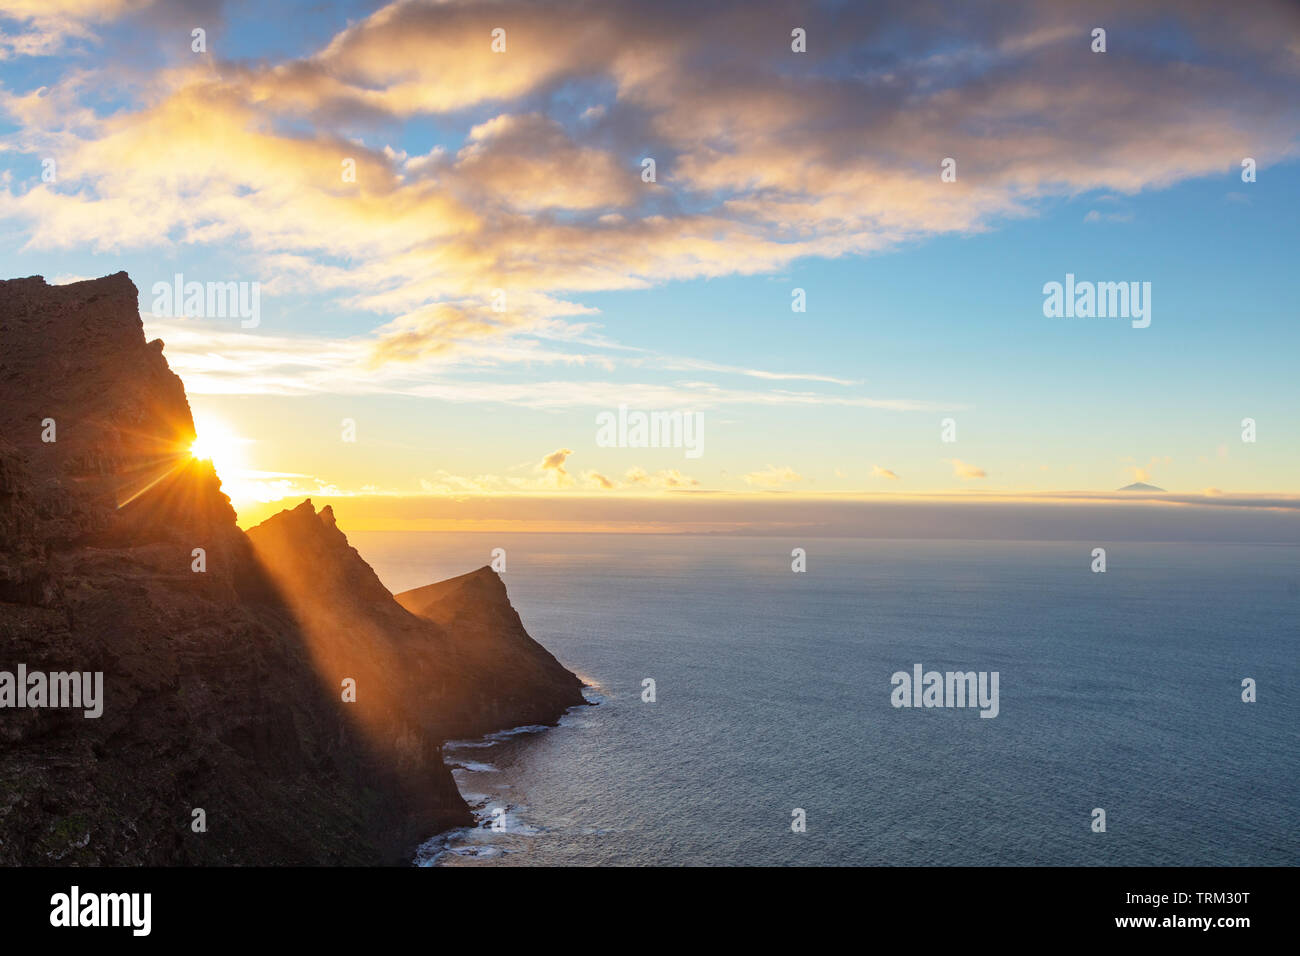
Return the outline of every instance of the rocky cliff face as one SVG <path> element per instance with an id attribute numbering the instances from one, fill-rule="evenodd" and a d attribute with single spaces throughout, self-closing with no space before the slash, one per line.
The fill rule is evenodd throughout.
<path id="1" fill-rule="evenodd" d="M 419 726 L 447 738 L 477 736 L 503 727 L 551 722 L 568 707 L 583 703 L 582 682 L 528 635 L 510 603 L 500 577 L 488 567 L 429 587 L 437 590 L 438 599 L 410 600 L 428 589 L 392 596 L 338 528 L 330 506 L 316 513 L 309 499 L 293 510 L 279 513 L 248 532 L 261 565 L 267 568 L 301 624 L 319 669 L 337 684 L 350 675 L 358 682 L 358 711 L 373 725 L 398 730 Z"/>
<path id="2" fill-rule="evenodd" d="M 502 723 L 500 714 L 528 717 L 522 723 L 545 724 L 556 701 L 572 701 L 581 697 L 582 682 L 528 635 L 520 618 L 508 600 L 502 579 L 488 566 L 476 571 L 396 595 L 396 604 L 434 624 L 444 635 L 452 635 L 445 658 L 455 670 L 437 683 L 437 690 L 453 706 L 455 737 L 477 736 Z"/>
<path id="3" fill-rule="evenodd" d="M 0 708 L 0 864 L 400 863 L 428 834 L 472 819 L 440 757 L 443 739 L 526 723 L 551 722 L 580 699 L 580 682 L 526 635 L 495 574 L 468 590 L 456 584 L 452 616 L 419 617 L 397 603 L 339 531 L 328 508 L 318 514 L 308 501 L 244 535 L 210 465 L 188 455 L 195 431 L 181 381 L 168 369 L 159 341 L 145 343 L 135 289 L 125 273 L 54 288 L 37 278 L 0 282 L 0 671 L 103 671 L 104 716 L 89 720 L 78 710 Z M 356 703 L 343 701 L 342 679 L 355 681 Z M 195 548 L 205 549 L 206 572 L 192 571 Z M 205 811 L 206 833 L 193 830 L 196 808 Z"/>

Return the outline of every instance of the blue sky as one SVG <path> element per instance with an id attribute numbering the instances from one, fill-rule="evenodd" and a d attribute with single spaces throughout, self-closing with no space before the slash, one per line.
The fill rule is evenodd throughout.
<path id="1" fill-rule="evenodd" d="M 0 0 L 0 174 L 4 273 L 66 281 L 126 270 L 139 286 L 146 332 L 163 338 L 202 425 L 225 436 L 227 490 L 250 501 L 301 494 L 387 494 L 1105 495 L 1135 479 L 1206 498 L 1296 492 L 1296 305 L 1289 283 L 1297 241 L 1297 111 L 1300 59 L 1286 5 L 1261 4 L 1259 20 L 1186 18 L 1178 5 L 992 8 L 938 20 L 930 3 L 863 12 L 840 6 L 720 5 L 677 33 L 630 4 L 194 4 L 163 10 L 143 1 L 48 5 L 35 15 L 19 0 Z M 593 417 L 618 406 L 701 412 L 706 453 L 688 459 L 681 448 L 599 448 Z M 1069 273 L 1081 280 L 1151 283 L 1151 327 L 1135 330 L 1125 318 L 1045 318 L 1042 287 Z M 258 282 L 262 295 L 256 329 L 228 316 L 153 315 L 153 284 L 178 272 L 197 282 Z M 809 54 L 789 51 L 789 23 L 808 25 Z M 488 49 L 491 25 L 504 23 L 512 44 L 499 56 Z M 190 51 L 189 29 L 207 24 L 208 52 Z M 360 182 L 338 181 L 338 162 L 353 154 Z M 1108 25 L 1108 51 L 1088 49 L 1098 19 Z M 658 182 L 642 182 L 640 156 L 656 157 Z M 59 161 L 59 182 L 41 183 L 42 158 Z M 939 162 L 956 156 L 957 183 L 940 182 Z M 1242 157 L 1258 160 L 1257 182 L 1242 182 Z M 944 418 L 957 421 L 957 441 L 938 440 Z M 340 442 L 342 420 L 356 422 L 358 442 Z M 510 308 L 496 315 L 487 302 L 500 287 Z M 792 289 L 806 291 L 807 312 L 791 312 Z M 1257 441 L 1242 442 L 1244 417 L 1257 420 Z"/>

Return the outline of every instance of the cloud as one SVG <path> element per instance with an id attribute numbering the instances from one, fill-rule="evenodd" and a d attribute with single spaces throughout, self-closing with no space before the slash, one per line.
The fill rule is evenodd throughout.
<path id="1" fill-rule="evenodd" d="M 625 474 L 626 487 L 650 489 L 668 490 L 695 487 L 699 485 L 698 480 L 684 475 L 677 469 L 664 469 L 652 474 L 639 467 L 632 467 Z"/>
<path id="2" fill-rule="evenodd" d="M 396 489 L 382 489 L 372 485 L 357 489 L 344 489 L 329 481 L 312 475 L 284 472 L 273 472 L 243 469 L 222 469 L 219 474 L 223 493 L 230 497 L 237 510 L 256 503 L 266 503 L 288 498 L 327 495 L 339 497 L 350 497 L 362 495 L 398 495 L 406 493 Z"/>
<path id="3" fill-rule="evenodd" d="M 804 477 L 788 466 L 778 467 L 769 464 L 765 469 L 744 475 L 744 481 L 749 485 L 767 488 L 778 488 L 785 485 L 804 481 Z"/>
<path id="4" fill-rule="evenodd" d="M 418 487 L 423 493 L 460 499 L 480 495 L 526 494 L 541 492 L 553 493 L 559 488 L 572 486 L 572 479 L 565 473 L 562 481 L 558 478 L 564 470 L 561 465 L 559 470 L 544 470 L 538 465 L 536 477 L 491 474 L 459 475 L 440 468 L 432 476 L 418 479 Z"/>
<path id="5" fill-rule="evenodd" d="M 1084 223 L 1112 222 L 1115 223 L 1125 223 L 1133 221 L 1133 214 L 1128 212 L 1102 213 L 1097 210 L 1091 210 L 1084 216 Z"/>
<path id="6" fill-rule="evenodd" d="M 663 488 L 679 488 L 695 486 L 699 484 L 698 480 L 686 476 L 676 469 L 665 469 L 656 473 L 655 477 Z"/>
<path id="7" fill-rule="evenodd" d="M 566 461 L 573 453 L 572 449 L 562 448 L 544 456 L 538 467 L 540 471 L 553 473 L 555 477 L 556 486 L 563 486 L 571 483 L 572 479 L 564 466 Z"/>
<path id="8" fill-rule="evenodd" d="M 0 31 L 0 61 L 16 57 L 49 56 L 63 53 L 73 39 L 93 41 L 94 37 L 88 25 L 114 18 L 129 10 L 147 5 L 152 0 L 0 0 L 0 19 L 12 20 L 19 26 L 16 32 Z"/>
<path id="9" fill-rule="evenodd" d="M 797 58 L 762 25 L 786 21 L 789 8 L 770 0 L 709 4 L 669 2 L 661 8 L 564 0 L 430 3 L 398 0 L 343 28 L 311 55 L 280 61 L 225 62 L 219 54 L 157 71 L 111 114 L 95 105 L 113 69 L 70 71 L 42 91 L 0 94 L 13 128 L 0 142 L 9 153 L 58 156 L 60 182 L 9 184 L 0 191 L 0 215 L 27 235 L 25 249 L 173 249 L 220 244 L 244 257 L 250 277 L 332 292 L 342 305 L 383 316 L 368 358 L 372 365 L 459 354 L 479 342 L 550 332 L 593 313 L 585 295 L 686 279 L 775 273 L 798 259 L 875 253 L 919 237 L 976 231 L 1034 212 L 1041 200 L 1099 190 L 1124 195 L 1222 171 L 1223 156 L 1253 155 L 1264 166 L 1297 154 L 1296 46 L 1299 11 L 1285 3 L 1261 3 L 1248 18 L 1206 2 L 1114 5 L 1106 15 L 1126 39 L 1101 58 L 1088 52 L 1089 22 L 1067 4 L 972 4 L 956 17 L 948 5 L 924 0 L 891 6 L 828 5 L 807 10 L 806 25 L 816 56 Z M 389 142 L 385 132 L 413 120 L 455 130 L 448 143 L 415 156 Z M 22 15 L 55 8 L 82 25 L 99 17 L 99 4 L 7 5 Z M 507 25 L 507 53 L 491 53 L 490 29 Z M 938 161 L 957 159 L 958 181 L 939 183 Z M 640 159 L 657 158 L 658 183 L 640 181 Z M 502 313 L 489 304 L 498 288 L 508 297 Z M 348 159 L 356 161 L 355 183 L 339 174 Z"/>
<path id="10" fill-rule="evenodd" d="M 569 489 L 565 494 L 582 494 L 584 490 L 636 492 L 641 493 L 664 490 L 679 490 L 698 487 L 699 482 L 675 469 L 665 469 L 652 474 L 639 467 L 630 468 L 622 481 L 595 470 L 582 472 L 580 485 L 564 467 L 572 450 L 560 449 L 545 457 L 534 469 L 538 477 L 503 476 L 494 474 L 463 476 L 443 470 L 436 471 L 432 477 L 419 479 L 418 486 L 423 493 L 460 499 L 482 495 L 497 495 L 553 493 L 559 488 Z"/>
<path id="11" fill-rule="evenodd" d="M 897 411 L 962 409 L 960 403 L 781 388 L 732 387 L 707 381 L 642 382 L 635 379 L 512 381 L 474 375 L 475 369 L 508 363 L 617 368 L 657 367 L 656 354 L 603 345 L 574 351 L 519 339 L 480 338 L 464 343 L 452 355 L 423 347 L 432 340 L 417 337 L 414 353 L 401 362 L 373 363 L 373 338 L 329 339 L 277 334 L 269 317 L 255 332 L 243 331 L 235 321 L 160 318 L 146 312 L 143 316 L 147 336 L 163 339 L 169 365 L 184 381 L 189 394 L 307 395 L 312 394 L 394 394 L 457 402 L 496 403 L 540 409 L 579 407 L 610 408 L 625 403 L 640 407 L 705 409 L 740 404 L 775 407 L 837 406 Z M 762 379 L 751 370 L 713 364 L 720 374 Z M 793 373 L 782 378 L 805 378 Z"/>
<path id="12" fill-rule="evenodd" d="M 883 468 L 874 464 L 872 467 L 872 476 L 884 478 L 891 480 L 898 480 L 898 475 L 890 469 Z"/>
<path id="13" fill-rule="evenodd" d="M 97 21 L 111 19 L 131 10 L 138 10 L 151 4 L 154 0 L 0 0 L 0 16 L 18 20 L 28 20 L 43 17 L 64 17 L 70 20 Z"/>
<path id="14" fill-rule="evenodd" d="M 577 143 L 558 121 L 536 113 L 516 115 L 502 114 L 470 130 L 469 143 L 456 156 L 456 170 L 459 181 L 477 203 L 501 204 L 508 196 L 510 208 L 528 213 L 551 209 L 585 210 L 630 207 L 639 201 L 642 183 L 625 162 L 620 162 L 610 151 Z"/>
<path id="15" fill-rule="evenodd" d="M 987 477 L 986 472 L 982 469 L 955 458 L 950 460 L 954 470 L 954 476 L 963 480 L 980 479 Z"/>
<path id="16" fill-rule="evenodd" d="M 1129 466 L 1126 470 L 1132 473 L 1135 481 L 1140 482 L 1148 482 L 1152 480 L 1153 471 L 1157 465 L 1167 465 L 1172 463 L 1172 456 L 1152 455 L 1145 466 Z"/>

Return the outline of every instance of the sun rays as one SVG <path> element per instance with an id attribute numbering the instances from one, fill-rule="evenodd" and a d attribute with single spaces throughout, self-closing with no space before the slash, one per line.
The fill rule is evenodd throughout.
<path id="1" fill-rule="evenodd" d="M 196 437 L 189 449 L 191 456 L 196 459 L 210 461 L 219 476 L 228 479 L 245 470 L 246 464 L 243 453 L 243 447 L 249 440 L 240 437 L 220 419 L 199 414 L 195 419 Z"/>

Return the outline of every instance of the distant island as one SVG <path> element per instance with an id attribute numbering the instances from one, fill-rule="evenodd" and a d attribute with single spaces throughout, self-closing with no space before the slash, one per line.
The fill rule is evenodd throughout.
<path id="1" fill-rule="evenodd" d="M 570 707 L 584 703 L 581 681 L 527 634 L 498 575 L 488 567 L 394 598 L 341 532 L 330 507 L 317 511 L 309 499 L 244 533 L 210 463 L 190 455 L 196 432 L 183 384 L 167 365 L 161 340 L 145 342 L 135 284 L 122 274 L 55 287 L 36 276 L 0 284 L 0 672 L 32 674 L 19 702 L 0 710 L 0 861 L 4 865 L 402 864 L 433 832 L 474 822 L 441 755 L 443 741 L 526 724 L 553 724 Z M 72 673 L 103 674 L 102 715 L 25 704 L 79 689 Z"/>
<path id="2" fill-rule="evenodd" d="M 1165 489 L 1143 482 L 1135 482 L 1117 489 L 1120 491 L 1138 491 L 1165 492 Z"/>

